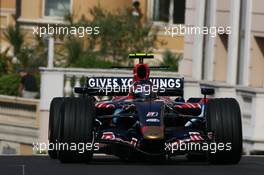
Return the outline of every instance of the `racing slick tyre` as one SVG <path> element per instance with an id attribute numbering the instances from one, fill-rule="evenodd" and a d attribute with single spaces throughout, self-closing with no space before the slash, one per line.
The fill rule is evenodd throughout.
<path id="1" fill-rule="evenodd" d="M 62 115 L 61 116 L 60 127 L 59 140 L 60 144 L 64 144 L 64 148 L 60 147 L 58 153 L 58 157 L 62 163 L 75 162 L 88 162 L 92 159 L 93 155 L 94 138 L 93 131 L 93 126 L 95 114 L 95 108 L 94 103 L 91 97 L 79 98 L 69 97 L 71 98 L 65 98 L 62 107 L 61 111 Z M 66 145 L 66 150 L 65 148 Z"/>
<path id="2" fill-rule="evenodd" d="M 236 164 L 240 161 L 242 153 L 242 132 L 241 115 L 240 108 L 238 103 L 235 99 L 231 98 L 220 98 L 218 99 L 213 99 L 209 100 L 206 106 L 206 111 L 207 127 L 209 132 L 212 132 L 212 144 L 214 141 L 217 146 L 216 152 L 209 150 L 208 154 L 208 158 L 211 164 Z"/>
<path id="3" fill-rule="evenodd" d="M 55 97 L 57 98 L 53 98 L 53 99 L 50 106 L 49 121 L 49 128 L 48 135 L 50 146 L 51 144 L 54 145 L 58 140 L 59 130 L 60 112 L 61 106 L 63 102 L 63 98 L 59 97 Z M 50 157 L 50 158 L 55 159 L 57 158 L 57 150 L 55 149 L 50 149 L 49 148 L 48 153 Z"/>

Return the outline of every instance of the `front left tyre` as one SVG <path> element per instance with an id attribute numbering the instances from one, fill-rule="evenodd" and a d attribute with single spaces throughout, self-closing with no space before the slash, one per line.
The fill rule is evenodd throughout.
<path id="1" fill-rule="evenodd" d="M 207 125 L 208 131 L 213 134 L 213 138 L 212 142 L 217 144 L 219 149 L 219 145 L 225 145 L 223 151 L 221 146 L 221 150 L 217 149 L 215 153 L 209 152 L 208 156 L 209 160 L 212 164 L 236 164 L 240 161 L 242 153 L 242 133 L 241 114 L 239 105 L 237 101 L 233 98 L 218 98 L 214 99 L 210 99 L 206 105 L 206 113 Z"/>

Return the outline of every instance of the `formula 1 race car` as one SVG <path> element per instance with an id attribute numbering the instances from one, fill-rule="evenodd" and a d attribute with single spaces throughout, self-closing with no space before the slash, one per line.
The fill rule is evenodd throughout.
<path id="1" fill-rule="evenodd" d="M 242 132 L 240 108 L 238 102 L 232 98 L 208 98 L 208 95 L 214 95 L 214 89 L 206 88 L 201 89 L 202 97 L 189 98 L 186 102 L 183 96 L 184 90 L 184 79 L 177 77 L 150 77 L 150 71 L 151 67 L 144 63 L 144 59 L 155 58 L 150 54 L 130 54 L 129 57 L 133 59 L 139 59 L 139 63 L 133 68 L 133 77 L 87 77 L 86 82 L 84 87 L 75 87 L 74 92 L 80 94 L 80 97 L 57 97 L 53 99 L 50 106 L 49 129 L 49 144 L 52 144 L 54 149 L 49 149 L 49 154 L 51 158 L 56 158 L 64 162 L 88 162 L 92 160 L 94 153 L 104 153 L 114 155 L 119 157 L 123 160 L 170 160 L 178 155 L 187 155 L 187 158 L 191 159 L 197 155 L 201 156 L 211 163 L 216 164 L 236 164 L 240 161 L 242 152 Z M 99 96 L 107 96 L 112 98 L 106 100 L 95 100 Z"/>

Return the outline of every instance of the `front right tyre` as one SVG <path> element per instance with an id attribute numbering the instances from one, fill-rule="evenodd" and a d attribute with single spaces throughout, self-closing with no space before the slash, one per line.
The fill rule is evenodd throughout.
<path id="1" fill-rule="evenodd" d="M 58 141 L 59 133 L 59 129 L 60 117 L 61 113 L 60 112 L 63 101 L 64 98 L 60 97 L 55 97 L 57 98 L 53 98 L 53 99 L 50 106 L 49 121 L 49 130 L 48 132 L 49 144 L 55 145 Z M 50 157 L 50 158 L 55 159 L 57 158 L 57 150 L 55 149 L 50 149 L 49 151 L 48 149 L 48 153 Z"/>
<path id="2" fill-rule="evenodd" d="M 63 103 L 61 107 L 61 115 L 59 137 L 59 143 L 64 145 L 64 150 L 61 146 L 58 152 L 58 157 L 62 163 L 74 162 L 88 162 L 92 160 L 93 154 L 94 139 L 93 130 L 95 114 L 95 108 L 94 104 L 93 99 L 89 97 L 81 98 L 69 97 L 71 98 L 65 98 Z M 65 145 L 69 146 L 65 149 Z"/>

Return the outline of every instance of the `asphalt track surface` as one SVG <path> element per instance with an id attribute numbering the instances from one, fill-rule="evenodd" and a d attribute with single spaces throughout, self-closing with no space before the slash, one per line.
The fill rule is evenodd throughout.
<path id="1" fill-rule="evenodd" d="M 108 156 L 96 156 L 94 161 L 90 164 L 62 164 L 57 160 L 52 160 L 46 156 L 0 156 L 0 175 L 72 175 L 112 175 L 110 174 L 119 175 L 138 175 L 142 174 L 147 175 L 186 175 L 184 174 L 193 175 L 260 175 L 264 175 L 264 157 L 243 157 L 241 161 L 238 165 L 210 165 L 205 162 L 189 162 L 184 158 L 180 158 L 174 161 L 173 163 L 167 162 L 156 164 L 145 162 L 147 163 L 125 163 L 116 158 Z"/>

